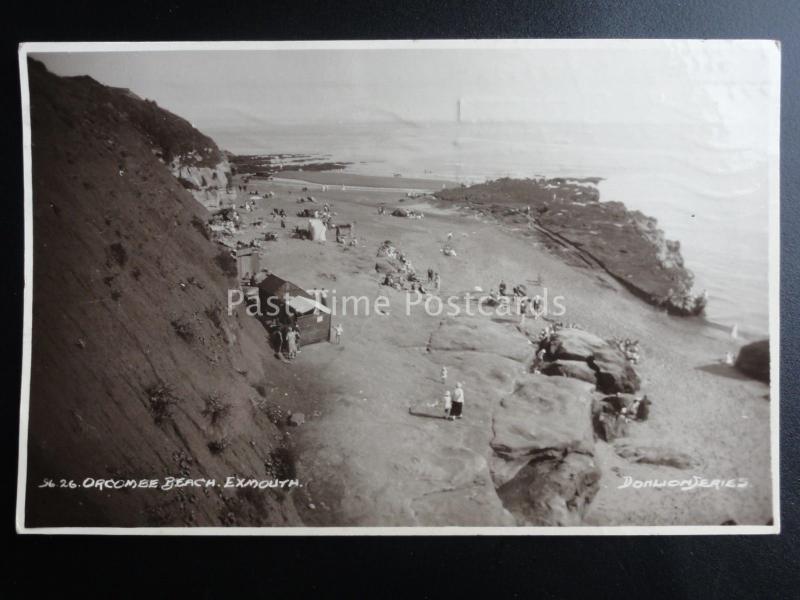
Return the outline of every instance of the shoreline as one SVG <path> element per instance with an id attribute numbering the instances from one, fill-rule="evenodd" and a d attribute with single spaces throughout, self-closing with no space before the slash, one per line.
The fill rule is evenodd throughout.
<path id="1" fill-rule="evenodd" d="M 431 195 L 443 189 L 457 188 L 461 186 L 459 182 L 438 178 L 426 179 L 414 177 L 396 177 L 389 175 L 363 174 L 346 171 L 287 171 L 279 172 L 287 176 L 273 176 L 271 180 L 274 184 L 290 186 L 316 186 L 321 192 L 322 186 L 344 186 L 349 191 L 393 193 L 395 192 L 419 196 Z M 743 325 L 741 321 L 735 321 L 738 331 L 739 340 L 754 341 L 769 337 L 769 331 Z M 734 325 L 723 321 L 714 320 L 706 314 L 695 317 L 678 317 L 685 320 L 696 320 L 698 324 L 719 331 L 731 331 Z M 606 178 L 602 177 L 568 176 L 550 178 L 568 183 L 587 185 L 597 188 Z M 434 208 L 435 204 L 429 199 L 416 197 L 411 199 L 423 202 Z M 264 177 L 250 176 L 255 180 L 268 181 Z M 609 202 L 601 198 L 599 202 Z"/>
<path id="2" fill-rule="evenodd" d="M 742 339 L 755 340 L 769 336 L 769 323 L 764 321 L 764 311 L 758 307 L 761 301 L 751 293 L 744 295 L 747 300 L 743 305 L 736 300 L 744 292 L 737 286 L 734 291 L 722 292 L 727 278 L 718 269 L 712 280 L 708 265 L 702 260 L 698 259 L 696 250 L 693 255 L 684 257 L 695 277 L 697 289 L 708 288 L 711 295 L 710 306 L 704 317 L 711 326 L 729 330 L 736 326 Z M 480 184 L 491 179 L 476 176 L 467 180 L 453 180 L 430 173 L 430 179 L 426 177 L 395 177 L 378 173 L 365 174 L 356 172 L 360 166 L 354 163 L 340 171 L 284 171 L 289 177 L 279 179 L 293 180 L 306 185 L 345 185 L 352 191 L 365 191 L 398 192 L 416 194 L 436 193 L 442 189 L 442 183 L 447 189 Z M 515 179 L 535 179 L 543 177 L 597 188 L 601 195 L 600 202 L 619 201 L 603 192 L 609 177 L 588 177 L 580 175 L 559 175 L 547 176 L 538 174 L 525 177 L 510 176 Z M 650 217 L 654 214 L 629 199 L 623 201 L 628 211 L 639 211 Z M 675 235 L 675 226 L 670 227 L 664 219 L 658 216 L 659 224 L 665 228 L 666 235 Z M 685 236 L 677 235 L 683 250 L 687 252 L 688 244 Z M 739 303 L 741 311 L 733 309 Z"/>
<path id="3" fill-rule="evenodd" d="M 398 191 L 417 191 L 421 193 L 429 193 L 442 189 L 442 186 L 449 187 L 457 187 L 459 183 L 447 180 L 373 175 L 366 175 L 341 171 L 309 171 L 285 170 L 274 174 L 271 181 L 276 182 L 297 183 L 303 185 L 326 186 L 345 186 L 349 189 L 379 190 Z M 268 181 L 265 177 L 251 176 L 253 180 Z"/>

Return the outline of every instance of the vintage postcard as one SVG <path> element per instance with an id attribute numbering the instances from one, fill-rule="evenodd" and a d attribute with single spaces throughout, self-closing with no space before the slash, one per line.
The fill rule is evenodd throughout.
<path id="1" fill-rule="evenodd" d="M 443 534 L 549 535 L 779 533 L 778 371 L 780 43 L 772 41 L 612 40 L 457 40 L 449 41 L 226 43 L 30 43 L 19 47 L 25 176 L 25 299 L 17 527 L 23 533 L 328 535 Z"/>

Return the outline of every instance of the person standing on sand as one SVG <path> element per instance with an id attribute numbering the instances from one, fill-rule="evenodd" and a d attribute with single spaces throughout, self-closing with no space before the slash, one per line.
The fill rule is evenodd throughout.
<path id="1" fill-rule="evenodd" d="M 454 420 L 454 417 L 450 414 L 452 409 L 452 403 L 451 392 L 447 389 L 444 394 L 443 400 L 445 417 L 448 420 Z"/>
<path id="2" fill-rule="evenodd" d="M 461 419 L 463 411 L 464 397 L 463 385 L 462 382 L 458 382 L 454 391 L 452 402 L 452 408 L 450 412 L 451 418 Z"/>
<path id="3" fill-rule="evenodd" d="M 285 229 L 286 227 L 286 223 L 284 218 L 281 218 L 280 224 L 281 228 Z"/>
<path id="4" fill-rule="evenodd" d="M 446 366 L 442 366 L 441 368 L 440 377 L 443 384 L 446 384 L 448 374 Z"/>
<path id="5" fill-rule="evenodd" d="M 297 339 L 298 335 L 295 329 L 291 329 L 286 333 L 286 338 L 288 350 L 288 358 L 291 359 L 296 358 L 297 352 Z"/>
<path id="6" fill-rule="evenodd" d="M 427 270 L 427 281 L 429 284 L 433 282 L 434 273 L 433 269 L 429 267 Z"/>
<path id="7" fill-rule="evenodd" d="M 340 344 L 343 331 L 343 328 L 340 322 L 334 329 L 335 335 L 335 344 Z"/>
<path id="8" fill-rule="evenodd" d="M 438 272 L 437 271 L 434 275 L 434 285 L 437 292 L 439 292 L 440 288 L 441 280 L 440 276 Z"/>

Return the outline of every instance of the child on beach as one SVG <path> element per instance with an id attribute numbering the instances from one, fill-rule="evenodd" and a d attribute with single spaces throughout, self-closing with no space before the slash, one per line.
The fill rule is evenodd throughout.
<path id="1" fill-rule="evenodd" d="M 447 376 L 448 374 L 446 366 L 442 366 L 440 374 L 441 380 L 443 384 L 446 384 L 447 380 Z"/>
<path id="2" fill-rule="evenodd" d="M 450 415 L 452 408 L 452 402 L 450 390 L 446 390 L 444 394 L 443 400 L 445 417 L 449 420 L 454 420 L 454 417 Z"/>

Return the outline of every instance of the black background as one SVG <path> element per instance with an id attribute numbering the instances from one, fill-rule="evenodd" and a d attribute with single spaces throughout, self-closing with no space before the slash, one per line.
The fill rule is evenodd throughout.
<path id="1" fill-rule="evenodd" d="M 1 523 L 12 550 L 4 561 L 2 589 L 18 597 L 71 587 L 92 595 L 115 596 L 123 593 L 161 597 L 172 588 L 201 597 L 244 595 L 255 597 L 312 596 L 397 597 L 409 583 L 418 590 L 412 597 L 432 597 L 441 595 L 548 598 L 573 596 L 614 597 L 631 594 L 641 597 L 800 598 L 798 571 L 798 449 L 797 346 L 798 224 L 798 85 L 800 53 L 800 3 L 771 1 L 527 2 L 320 2 L 314 4 L 290 1 L 242 3 L 146 0 L 137 2 L 63 3 L 26 2 L 4 6 L 2 48 L 3 182 L 0 240 L 2 251 L 4 358 L 0 367 L 5 386 L 4 409 L 0 415 L 3 470 Z M 781 192 L 781 507 L 783 532 L 780 536 L 515 538 L 130 538 L 19 536 L 14 533 L 22 327 L 23 191 L 17 44 L 24 41 L 101 41 L 476 38 L 726 38 L 776 39 L 782 42 Z"/>

